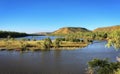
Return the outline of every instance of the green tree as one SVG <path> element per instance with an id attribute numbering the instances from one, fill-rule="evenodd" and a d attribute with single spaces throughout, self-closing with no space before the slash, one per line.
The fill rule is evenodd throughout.
<path id="1" fill-rule="evenodd" d="M 44 38 L 44 43 L 43 43 L 46 49 L 50 49 L 52 42 L 50 38 L 46 38 L 45 40 Z"/>
<path id="2" fill-rule="evenodd" d="M 112 46 L 116 48 L 114 49 L 119 49 L 120 47 L 120 30 L 115 30 L 117 31 L 113 31 L 109 36 L 109 39 L 107 45 L 105 46 L 109 47 Z"/>
<path id="3" fill-rule="evenodd" d="M 107 38 L 108 36 L 108 34 L 106 32 L 103 36 L 103 38 Z"/>
<path id="4" fill-rule="evenodd" d="M 59 47 L 62 40 L 61 38 L 56 38 L 54 42 L 55 49 L 56 48 L 58 48 Z"/>

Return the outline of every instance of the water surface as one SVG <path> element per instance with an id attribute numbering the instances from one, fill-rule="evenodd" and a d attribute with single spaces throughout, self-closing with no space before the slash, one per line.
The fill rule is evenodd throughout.
<path id="1" fill-rule="evenodd" d="M 52 51 L 46 51 L 28 52 L 21 53 L 16 51 L 0 51 L 0 74 L 85 74 L 87 66 L 87 62 L 94 58 L 109 58 L 111 62 L 112 61 L 115 62 L 116 60 L 116 56 L 119 55 L 120 51 L 115 51 L 114 48 L 105 48 L 105 46 L 106 42 L 96 42 L 92 44 L 84 48 L 83 48 L 76 50 L 70 50 Z"/>
<path id="2" fill-rule="evenodd" d="M 59 36 L 28 36 L 24 37 L 16 38 L 18 39 L 23 39 L 23 38 L 32 40 L 33 39 L 38 40 L 42 40 L 49 37 L 52 41 L 53 40 L 56 38 L 62 38 Z"/>

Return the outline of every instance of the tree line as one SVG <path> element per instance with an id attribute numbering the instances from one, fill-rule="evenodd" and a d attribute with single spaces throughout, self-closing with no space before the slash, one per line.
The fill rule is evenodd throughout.
<path id="1" fill-rule="evenodd" d="M 0 38 L 4 38 L 11 37 L 15 38 L 16 37 L 21 37 L 28 36 L 28 34 L 24 33 L 15 32 L 7 31 L 0 31 Z"/>

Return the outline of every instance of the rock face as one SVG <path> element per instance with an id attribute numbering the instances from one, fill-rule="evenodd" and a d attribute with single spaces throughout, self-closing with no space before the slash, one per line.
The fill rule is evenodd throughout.
<path id="1" fill-rule="evenodd" d="M 53 34 L 67 34 L 71 33 L 84 32 L 89 32 L 91 31 L 85 28 L 77 27 L 62 27 L 64 28 L 60 28 L 60 29 L 53 32 Z"/>
<path id="2" fill-rule="evenodd" d="M 98 28 L 93 31 L 95 32 L 110 32 L 115 30 L 119 30 L 120 29 L 120 25 L 115 26 L 105 27 Z"/>

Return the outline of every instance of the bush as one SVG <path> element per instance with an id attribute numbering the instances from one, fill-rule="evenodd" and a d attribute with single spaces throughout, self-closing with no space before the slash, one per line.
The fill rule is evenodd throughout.
<path id="1" fill-rule="evenodd" d="M 119 68 L 120 70 L 120 63 L 118 62 L 109 62 L 108 59 L 104 59 L 102 60 L 98 59 L 94 59 L 88 62 L 89 69 L 88 67 L 89 72 L 88 70 L 89 74 L 112 74 L 116 73 L 114 72 L 117 71 Z M 90 72 L 91 72 L 92 73 L 90 73 Z"/>

